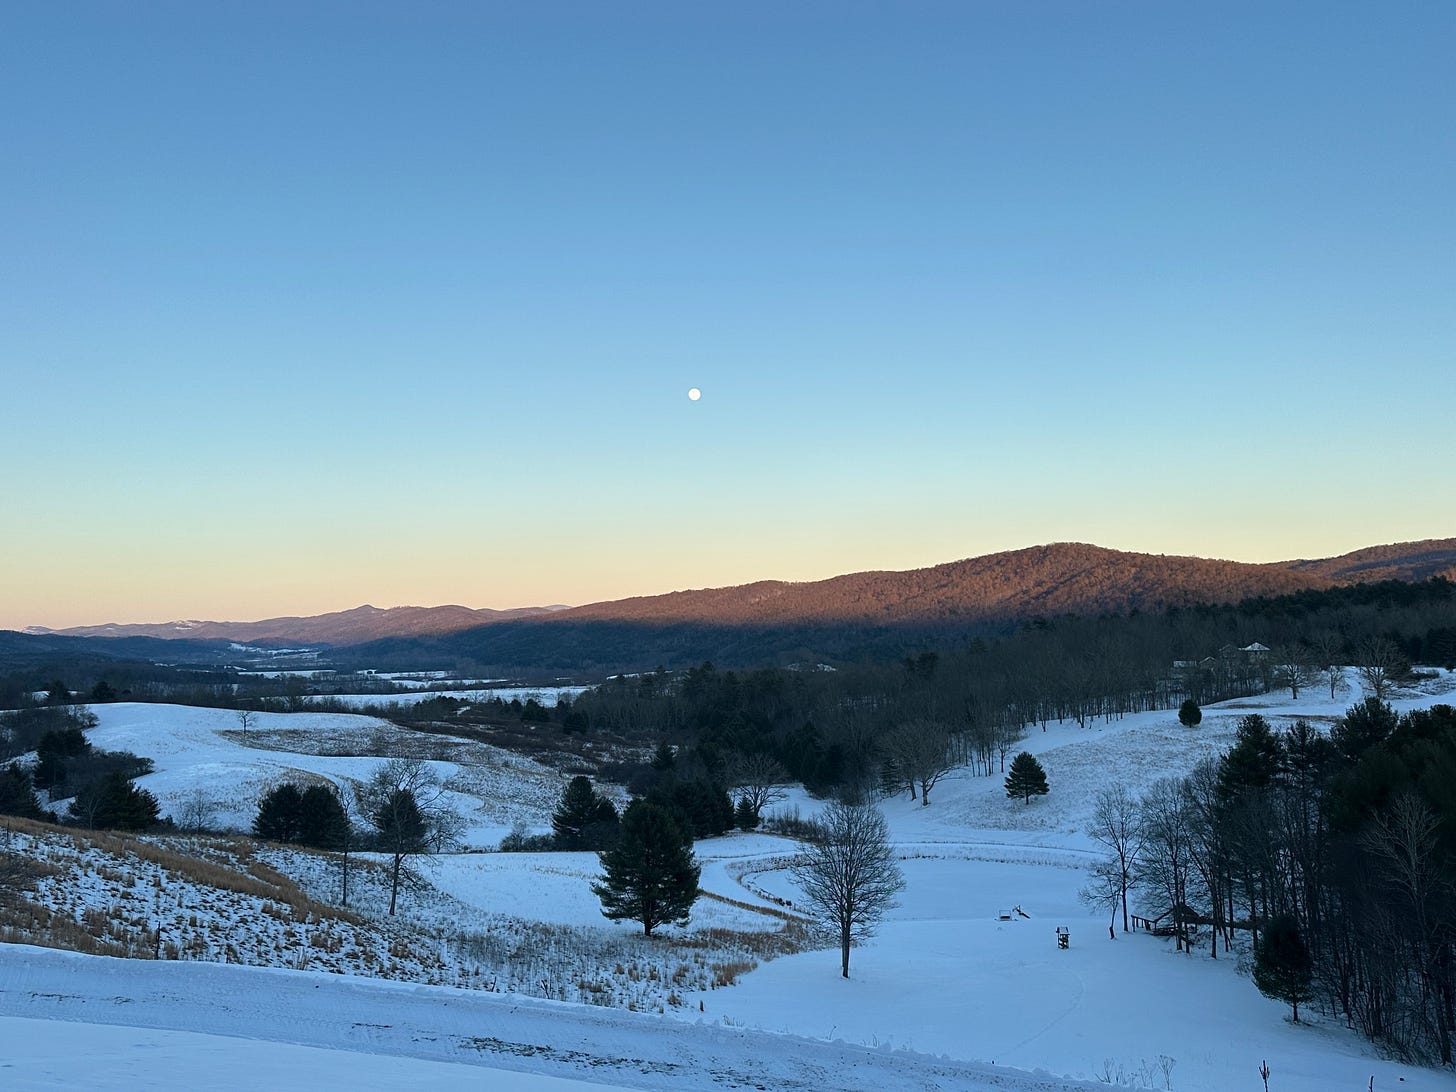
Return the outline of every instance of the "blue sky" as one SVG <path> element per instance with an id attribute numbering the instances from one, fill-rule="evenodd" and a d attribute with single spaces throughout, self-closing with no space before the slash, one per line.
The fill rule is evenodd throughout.
<path id="1" fill-rule="evenodd" d="M 1456 534 L 1452 468 L 1456 281 L 1456 9 L 1448 4 L 963 3 L 948 4 L 10 4 L 1 17 L 0 350 L 10 407 L 4 441 L 11 488 L 0 543 L 0 626 L 306 613 L 360 604 L 580 602 L 689 587 L 922 565 L 1058 539 L 1255 561 L 1330 554 L 1376 542 Z"/>

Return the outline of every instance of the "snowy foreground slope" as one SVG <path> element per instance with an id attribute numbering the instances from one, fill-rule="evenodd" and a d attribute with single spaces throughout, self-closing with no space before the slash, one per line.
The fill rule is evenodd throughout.
<path id="1" fill-rule="evenodd" d="M 1272 1092 L 1391 1089 L 1431 1092 L 1456 1087 L 1450 1073 L 1399 1065 L 1313 1006 L 1292 1026 L 1284 1006 L 1261 997 L 1236 957 L 1177 954 L 1169 941 L 1142 934 L 1109 939 L 1105 914 L 1092 914 L 1077 898 L 1093 848 L 1084 833 L 1098 789 L 1117 782 L 1135 792 L 1229 746 L 1239 717 L 1257 710 L 1280 729 L 1300 716 L 1326 727 L 1363 695 L 1352 673 L 1343 693 L 1274 694 L 1204 707 L 1204 723 L 1190 731 L 1169 711 L 1033 731 L 1022 744 L 1042 758 L 1052 792 L 1028 805 L 1005 799 L 1000 777 L 964 776 L 938 785 L 927 808 L 900 798 L 883 803 L 909 886 L 878 937 L 854 951 L 850 981 L 839 978 L 837 952 L 764 955 L 731 986 L 650 990 L 619 994 L 617 1004 L 651 1002 L 650 1014 L 359 977 L 182 962 L 120 961 L 0 944 L 0 1068 L 0 1088 L 409 1087 L 491 1067 L 486 1087 L 536 1090 L 546 1076 L 617 1088 L 1074 1089 L 1120 1086 L 1214 1091 L 1263 1088 L 1257 1067 L 1267 1060 Z M 593 942 L 592 957 L 632 967 L 687 958 L 671 946 L 720 930 L 771 932 L 781 921 L 753 911 L 799 897 L 781 864 L 794 845 L 774 836 L 738 834 L 697 843 L 704 891 L 690 927 L 644 945 L 628 925 L 604 922 L 587 886 L 596 866 L 591 854 L 461 854 L 441 859 L 429 876 L 434 889 L 409 898 L 400 915 L 431 932 L 527 919 Z M 243 746 L 230 713 L 161 706 L 103 706 L 95 743 L 154 757 L 158 772 L 142 780 L 169 808 L 202 787 L 230 786 L 224 810 L 244 824 L 259 786 L 295 770 L 341 782 L 361 777 L 378 761 L 362 744 L 391 729 L 367 718 L 313 713 L 271 717 Z M 472 820 L 471 841 L 481 846 L 516 815 L 541 826 L 565 775 L 514 756 L 463 747 L 437 760 Z M 1450 674 L 1394 697 L 1401 710 L 1456 700 Z M 228 1083 L 188 1078 L 211 1058 L 237 1058 L 248 1078 Z M 297 876 L 312 895 L 327 900 L 329 877 Z M 792 801 L 806 816 L 820 805 L 799 792 Z M 253 1080 L 255 1054 L 278 1070 Z M 1072 931 L 1068 951 L 1054 944 L 1057 925 Z M 497 988 L 527 990 L 523 976 Z M 999 918 L 1018 904 L 1028 917 Z"/>
<path id="2" fill-rule="evenodd" d="M 678 1090 L 703 1087 L 895 1092 L 941 1088 L 1038 1092 L 1090 1087 L 1042 1074 L 1008 1072 L 970 1063 L 596 1008 L 308 973 L 208 964 L 118 960 L 0 944 L 0 1039 L 7 1045 L 0 1066 L 0 1087 L 11 1089 L 262 1087 L 283 1089 L 427 1087 L 448 1080 L 536 1092 L 583 1087 Z"/>

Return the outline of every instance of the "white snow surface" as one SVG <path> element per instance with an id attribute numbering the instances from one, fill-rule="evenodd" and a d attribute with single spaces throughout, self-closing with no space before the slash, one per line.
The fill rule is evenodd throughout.
<path id="1" fill-rule="evenodd" d="M 1291 1025 L 1286 1006 L 1260 996 L 1236 956 L 1174 953 L 1171 942 L 1144 934 L 1108 936 L 1108 918 L 1078 901 L 1095 848 L 1084 833 L 1098 789 L 1120 781 L 1135 793 L 1229 746 L 1239 717 L 1257 710 L 1280 729 L 1301 716 L 1325 728 L 1363 695 L 1352 672 L 1345 691 L 1331 699 L 1327 687 L 1207 705 L 1199 728 L 1182 728 L 1172 710 L 1033 730 L 1023 743 L 1046 767 L 1052 792 L 1028 805 L 1005 798 L 1001 777 L 960 776 L 933 789 L 929 808 L 899 797 L 883 804 L 908 885 L 876 938 L 853 950 L 850 980 L 839 977 L 838 950 L 810 951 L 764 961 L 730 987 L 689 992 L 663 1016 L 315 972 L 107 959 L 0 944 L 0 1036 L 28 1044 L 0 1057 L 0 1088 L 74 1087 L 90 1074 L 144 1073 L 147 1088 L 183 1088 L 207 1058 L 242 1051 L 219 1035 L 291 1044 L 305 1078 L 292 1085 L 280 1063 L 278 1088 L 343 1084 L 397 1088 L 447 1077 L 423 1066 L 495 1068 L 489 1087 L 534 1089 L 519 1073 L 631 1088 L 756 1087 L 779 1089 L 1080 1089 L 1119 1086 L 1204 1090 L 1259 1088 L 1258 1067 L 1267 1061 L 1276 1092 L 1366 1088 L 1435 1092 L 1452 1088 L 1451 1074 L 1395 1063 L 1313 1004 Z M 206 783 L 228 788 L 241 816 L 268 778 L 296 768 L 335 780 L 359 776 L 379 759 L 259 750 L 236 742 L 236 716 L 217 710 L 100 705 L 96 744 L 152 756 L 158 772 L 142 782 L 167 801 Z M 497 914 L 628 936 L 631 927 L 603 921 L 587 887 L 595 868 L 591 854 L 471 854 L 440 859 L 431 876 L 443 915 Z M 697 843 L 704 891 L 753 906 L 780 907 L 799 898 L 783 865 L 794 844 L 773 835 L 736 835 Z M 544 815 L 564 779 L 493 755 L 476 774 L 508 802 L 499 814 Z M 279 714 L 262 724 L 269 740 L 364 739 L 388 726 L 349 715 Z M 701 899 L 689 930 L 771 928 L 773 921 L 718 900 Z M 1399 710 L 1452 702 L 1456 679 L 1446 673 L 1392 699 Z M 46 1035 L 15 1019 L 86 1022 Z M 798 791 L 786 805 L 809 815 L 821 805 Z M 471 761 L 440 761 L 441 773 L 469 774 Z M 1071 930 L 1070 949 L 1055 946 L 1057 926 Z M 360 1055 L 390 1057 L 377 1067 L 356 1061 Z M 468 790 L 461 800 L 485 808 L 483 796 Z M 1031 916 L 998 920 L 1014 904 Z M 122 1036 L 107 1024 L 143 1029 Z"/>
<path id="2" fill-rule="evenodd" d="M 321 695 L 313 700 L 338 702 L 352 708 L 361 708 L 369 706 L 410 705 L 441 697 L 447 697 L 466 702 L 486 702 L 498 699 L 504 702 L 534 700 L 548 709 L 554 707 L 562 697 L 572 699 L 589 688 L 581 686 L 543 687 L 519 687 L 505 688 L 482 686 L 388 694 L 341 694 Z"/>
<path id="3" fill-rule="evenodd" d="M 94 746 L 109 750 L 127 750 L 154 760 L 155 772 L 136 781 L 158 797 L 163 814 L 177 815 L 200 793 L 214 808 L 214 822 L 220 829 L 249 831 L 261 795 L 282 780 L 329 781 L 345 789 L 368 780 L 387 752 L 431 759 L 431 767 L 449 791 L 447 801 L 466 818 L 465 848 L 494 847 L 518 820 L 535 827 L 546 827 L 567 776 L 513 752 L 471 740 L 409 732 L 375 717 L 330 713 L 256 713 L 245 737 L 236 712 L 221 709 L 144 703 L 117 703 L 91 706 L 100 723 L 87 734 Z"/>
<path id="4" fill-rule="evenodd" d="M 28 1047 L 6 1050 L 0 1074 L 6 1089 L 145 1088 L 159 1092 L 203 1087 L 305 1089 L 356 1087 L 350 1077 L 359 1075 L 367 1089 L 430 1087 L 434 1081 L 491 1078 L 485 1087 L 546 1092 L 582 1087 L 679 1090 L 706 1087 L 894 1092 L 940 1088 L 1047 1092 L 1098 1087 L 916 1054 L 591 1007 L 303 972 L 215 964 L 121 960 L 0 944 L 0 1028 L 7 1038 L 27 1036 Z M 82 1026 L 38 1026 L 43 1021 L 80 1021 Z"/>

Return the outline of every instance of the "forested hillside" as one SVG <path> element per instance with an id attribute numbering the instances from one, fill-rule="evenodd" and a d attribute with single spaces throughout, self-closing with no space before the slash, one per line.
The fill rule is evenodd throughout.
<path id="1" fill-rule="evenodd" d="M 1456 585 L 1438 579 L 1422 584 L 1387 582 L 1134 616 L 1037 620 L 1002 638 L 979 638 L 920 650 L 893 661 L 865 661 L 830 670 L 768 668 L 738 672 L 703 663 L 679 676 L 658 672 L 618 677 L 572 703 L 577 723 L 702 747 L 708 775 L 721 752 L 764 753 L 781 762 L 796 779 L 824 790 L 878 779 L 883 736 L 916 719 L 938 722 L 950 734 L 962 733 L 976 760 L 988 768 L 1016 733 L 1052 719 L 1113 717 L 1154 708 L 1175 708 L 1184 697 L 1212 701 L 1282 686 L 1310 688 L 1330 684 L 1331 669 L 1369 664 L 1391 678 L 1418 662 L 1456 668 Z M 1239 650 L 1256 642 L 1269 648 L 1268 654 L 1245 654 Z"/>
<path id="2" fill-rule="evenodd" d="M 720 621 L 584 618 L 566 611 L 546 619 L 517 620 L 436 638 L 384 640 L 334 652 L 341 663 L 363 667 L 387 664 L 408 668 L 458 668 L 507 673 L 525 668 L 559 673 L 639 671 L 689 666 L 708 660 L 725 667 L 827 663 L 844 666 L 871 660 L 892 660 L 927 649 L 954 649 L 977 639 L 992 640 L 1031 628 L 1079 631 L 1089 625 L 1114 642 L 1129 640 L 1147 644 L 1160 659 L 1198 658 L 1216 649 L 1223 639 L 1209 647 L 1204 630 L 1217 630 L 1241 646 L 1257 639 L 1270 646 L 1321 630 L 1360 632 L 1379 625 L 1387 612 L 1426 603 L 1433 614 L 1427 621 L 1412 621 L 1412 637 L 1455 624 L 1439 605 L 1449 593 L 1450 583 L 1440 578 L 1424 584 L 1399 581 L 1299 588 L 1295 592 L 1256 596 L 1240 605 L 1217 598 L 1159 609 L 1147 599 L 1143 608 L 1125 603 L 1119 610 L 1060 614 L 1028 610 L 1014 618 L 976 619 L 945 614 L 889 619 L 746 621 L 736 625 Z M 1413 648 L 1418 657 L 1438 658 Z"/>

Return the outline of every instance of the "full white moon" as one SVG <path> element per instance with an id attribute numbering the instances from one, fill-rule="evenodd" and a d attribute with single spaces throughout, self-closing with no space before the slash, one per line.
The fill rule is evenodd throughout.
<path id="1" fill-rule="evenodd" d="M 688 395 L 689 400 L 698 401 L 701 397 L 701 391 L 698 387 L 689 388 Z"/>

